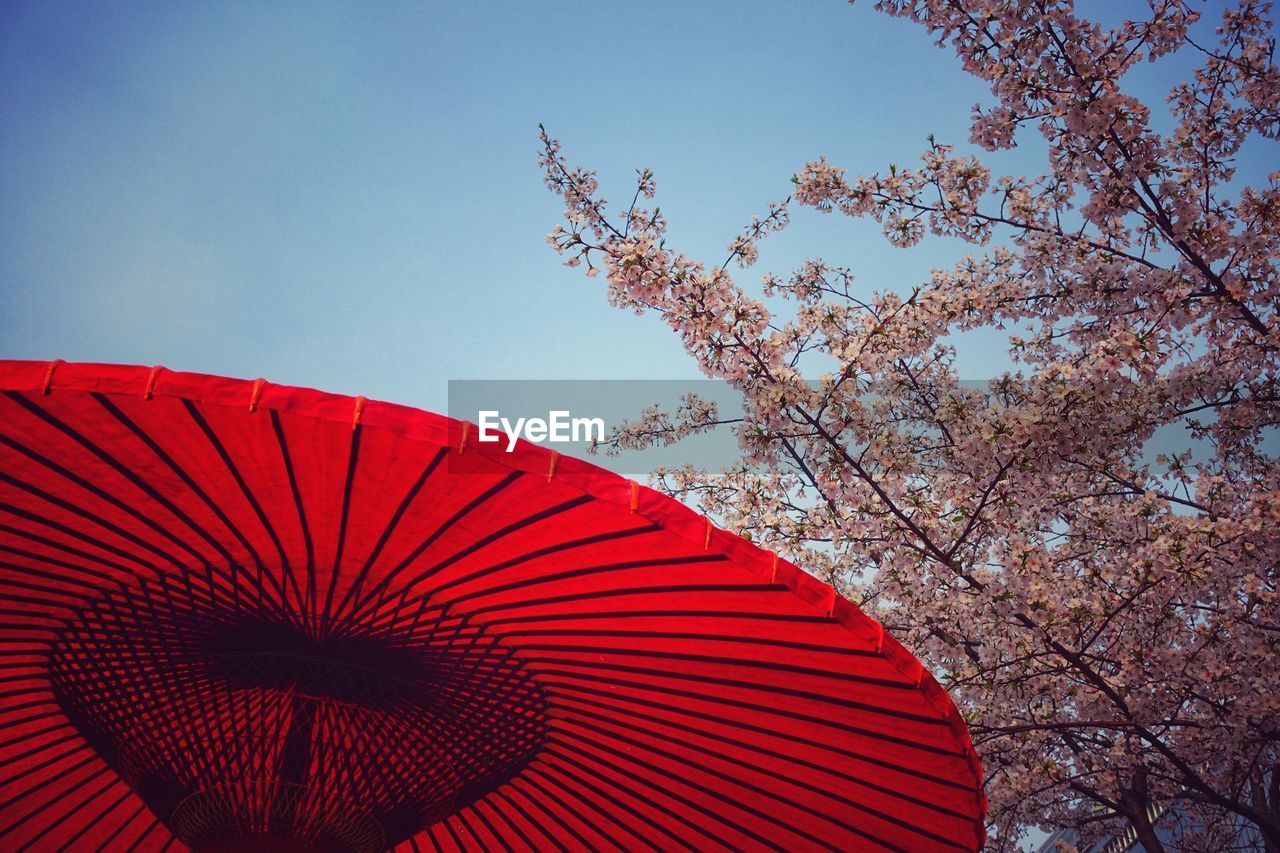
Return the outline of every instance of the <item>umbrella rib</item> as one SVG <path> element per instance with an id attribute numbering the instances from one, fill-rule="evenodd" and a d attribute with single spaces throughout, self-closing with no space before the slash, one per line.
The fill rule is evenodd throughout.
<path id="1" fill-rule="evenodd" d="M 964 759 L 964 754 L 910 739 L 826 719 L 796 711 L 785 711 L 766 705 L 719 696 L 709 693 L 684 690 L 670 686 L 616 678 L 603 675 L 586 678 L 583 673 L 559 670 L 540 665 L 536 670 L 540 676 L 552 675 L 578 680 L 586 680 L 590 683 L 607 683 L 704 701 L 737 709 L 763 712 L 813 722 L 843 732 L 853 733 L 948 757 Z M 686 678 L 683 674 L 649 670 L 648 674 Z M 789 693 L 783 688 L 759 688 L 767 692 Z M 828 703 L 839 706 L 845 704 L 829 698 Z M 558 683 L 544 684 L 544 689 L 557 687 Z M 687 680 L 703 680 L 696 678 L 691 678 Z"/>
<path id="2" fill-rule="evenodd" d="M 74 740 L 80 735 L 69 722 L 60 720 L 43 729 L 32 732 L 25 732 L 10 739 L 0 743 L 0 748 L 7 748 L 31 739 L 36 736 L 50 733 L 65 729 L 71 729 L 71 733 L 60 738 L 44 743 L 21 754 L 17 760 L 38 753 L 42 748 L 46 750 Z M 10 728 L 19 727 L 35 721 L 48 718 L 50 714 L 36 714 L 21 719 L 8 721 L 3 724 L 3 728 Z"/>
<path id="3" fill-rule="evenodd" d="M 232 522 L 225 512 L 181 465 L 144 429 L 126 415 L 105 396 L 97 398 L 103 407 L 150 449 L 152 453 L 176 475 L 227 528 L 259 566 L 264 565 L 262 558 L 237 525 Z M 181 515 L 181 519 L 202 538 L 211 543 L 228 564 L 234 564 L 231 554 L 202 527 L 187 516 Z M 184 401 L 190 413 L 189 402 Z"/>
<path id="4" fill-rule="evenodd" d="M 782 621 L 800 624 L 831 625 L 831 619 L 826 616 L 785 613 L 770 613 L 681 609 L 647 609 L 643 610 L 619 610 L 602 613 L 591 612 L 577 613 L 537 614 L 513 617 L 502 617 L 485 621 L 491 627 L 522 624 L 601 619 L 621 619 L 656 618 L 663 619 L 690 618 L 699 620 L 744 619 L 754 621 Z"/>
<path id="5" fill-rule="evenodd" d="M 665 836 L 679 846 L 683 841 L 655 820 L 632 806 L 625 799 L 611 796 L 596 782 L 587 782 L 559 763 L 541 762 L 531 766 L 530 770 L 540 773 L 550 781 L 554 781 L 563 791 L 576 790 L 584 792 L 578 796 L 593 795 L 605 799 L 610 806 L 626 812 L 636 819 Z M 566 785 L 551 775 L 558 774 L 567 778 L 573 783 L 573 787 Z M 596 810 L 602 810 L 599 805 Z M 638 838 L 642 837 L 633 833 Z"/>
<path id="6" fill-rule="evenodd" d="M 57 628 L 50 626 L 37 626 L 33 620 L 53 618 L 46 612 L 34 613 L 28 609 L 0 608 L 0 615 L 13 617 L 32 631 L 47 631 L 57 634 Z M 39 606 L 46 610 L 61 610 L 74 613 L 75 607 L 66 603 L 33 595 L 11 593 L 6 596 L 8 603 Z M 24 584 L 18 581 L 5 581 L 6 585 L 19 589 L 30 589 L 30 585 Z M 13 626 L 6 624 L 0 630 L 6 630 Z"/>
<path id="7" fill-rule="evenodd" d="M 474 846 L 466 849 L 479 850 L 488 850 L 490 846 L 485 843 L 482 835 L 470 818 L 474 814 L 472 809 L 466 809 L 452 814 L 452 819 L 456 820 L 459 824 L 469 835 L 476 842 Z"/>
<path id="8" fill-rule="evenodd" d="M 829 766 L 777 751 L 756 743 L 751 748 L 753 752 L 790 762 L 812 770 L 837 777 L 843 782 L 860 786 L 953 817 L 968 820 L 974 816 L 956 811 L 947 807 L 835 769 Z M 604 691 L 599 691 L 600 696 L 607 701 L 595 700 L 587 707 L 607 708 L 618 712 L 618 718 L 642 719 L 678 731 L 699 736 L 731 746 L 741 746 L 742 741 L 726 735 L 718 734 L 691 724 L 652 715 L 633 708 L 625 709 L 606 700 L 613 696 Z M 706 718 L 710 722 L 740 728 L 833 752 L 829 744 L 797 737 L 785 732 L 752 726 L 739 726 L 736 720 L 725 718 Z M 848 751 L 840 751 L 844 756 L 876 763 L 906 773 L 911 772 L 886 761 L 870 759 Z M 592 711 L 573 705 L 575 712 L 596 716 Z M 665 707 L 674 713 L 693 716 L 687 712 Z M 567 701 L 588 704 L 583 700 L 569 698 Z M 618 723 L 638 731 L 642 730 L 630 724 Z M 646 707 L 645 703 L 629 700 L 634 704 Z"/>
<path id="9" fill-rule="evenodd" d="M 580 841 L 582 847 L 590 849 L 599 849 L 599 845 L 591 844 L 583 836 L 570 826 L 569 817 L 581 824 L 587 826 L 608 841 L 614 840 L 603 833 L 602 828 L 596 822 L 587 820 L 565 799 L 556 799 L 548 797 L 547 790 L 540 785 L 536 779 L 528 774 L 523 774 L 518 777 L 518 783 L 536 790 L 540 797 L 530 797 L 529 793 L 523 792 L 530 802 L 535 803 L 562 826 L 566 827 L 573 837 Z M 557 815 L 556 808 L 563 808 L 564 817 Z M 614 842 L 614 849 L 622 849 Z M 515 781 L 511 784 L 515 787 Z"/>
<path id="10" fill-rule="evenodd" d="M 157 546 L 105 519 L 101 513 L 95 513 L 37 487 L 0 472 L 0 481 L 5 482 L 37 498 L 64 510 L 104 529 L 129 542 L 154 554 L 175 567 L 180 567 L 184 564 L 177 558 L 161 549 Z M 1 505 L 7 509 L 9 504 Z"/>
<path id="11" fill-rule="evenodd" d="M 560 836 L 549 829 L 548 819 L 561 827 L 561 829 L 568 830 L 567 826 L 540 803 L 515 785 L 515 779 L 511 784 L 506 785 L 499 793 L 527 822 L 559 849 L 567 853 L 568 848 L 561 843 Z M 591 850 L 591 845 L 574 830 L 570 830 L 581 845 L 580 849 Z M 524 806 L 515 801 L 517 796 L 526 801 Z M 530 812 L 540 812 L 542 817 L 536 817 Z"/>
<path id="12" fill-rule="evenodd" d="M 724 562 L 728 558 L 721 554 L 701 554 L 689 556 L 680 556 L 664 558 L 653 558 L 583 567 L 487 587 L 465 594 L 454 596 L 450 599 L 456 604 L 471 600 L 514 590 L 524 590 L 537 585 L 554 583 L 596 574 L 618 571 Z"/>
<path id="13" fill-rule="evenodd" d="M 32 578 L 50 580 L 49 574 L 33 567 L 21 567 L 0 563 L 0 568 L 20 575 L 21 579 L 10 577 L 2 581 L 8 589 L 24 589 L 33 594 L 28 596 L 11 596 L 12 600 L 28 603 L 37 603 L 53 608 L 74 610 L 77 604 L 82 604 L 93 590 L 87 588 L 78 593 L 74 591 L 47 586 L 33 581 Z M 77 580 L 75 586 L 82 586 Z"/>
<path id="14" fill-rule="evenodd" d="M 375 546 L 336 608 L 336 612 L 341 612 L 354 600 L 376 561 L 392 535 L 398 527 L 401 519 L 440 464 L 447 457 L 448 449 L 443 447 L 438 449 L 401 501 L 382 532 Z"/>
<path id="15" fill-rule="evenodd" d="M 94 536 L 37 514 L 32 511 L 0 502 L 0 510 L 35 525 L 40 526 L 127 560 L 132 560 L 158 577 L 161 570 L 153 563 L 127 550 L 109 544 Z M 38 536 L 40 541 L 53 547 L 64 547 L 56 540 Z M 29 530 L 26 537 L 36 539 L 36 535 Z M 99 557 L 96 561 L 111 565 Z"/>
<path id="16" fill-rule="evenodd" d="M 316 583 L 314 545 L 308 520 L 293 464 L 278 412 L 272 408 L 268 413 L 278 448 L 280 452 L 301 531 L 305 550 L 306 591 L 298 590 L 301 617 L 304 624 L 309 616 L 314 616 L 316 611 Z M 283 568 L 293 579 L 293 568 L 282 554 Z M 297 580 L 293 585 L 297 590 Z"/>
<path id="17" fill-rule="evenodd" d="M 278 534 L 254 493 L 237 467 L 220 439 L 192 401 L 183 399 L 184 407 L 213 448 L 234 480 L 276 549 L 281 573 L 291 582 L 300 604 L 302 594 Z M 282 599 L 287 595 L 284 586 L 277 583 Z M 255 550 L 253 555 L 258 556 Z M 262 563 L 259 557 L 260 568 Z"/>
<path id="18" fill-rule="evenodd" d="M 162 825 L 157 817 L 153 817 L 151 821 L 147 826 L 135 840 L 133 844 L 127 849 L 126 853 L 132 853 L 138 849 L 152 832 Z M 170 836 L 169 843 L 172 843 L 172 836 Z"/>
<path id="19" fill-rule="evenodd" d="M 81 488 L 164 536 L 202 564 L 208 561 L 189 544 L 155 519 L 94 483 L 44 455 L 6 435 L 0 435 L 0 441 L 42 466 Z"/>
<path id="20" fill-rule="evenodd" d="M 726 845 L 724 832 L 739 833 L 764 846 L 777 850 L 783 849 L 746 827 L 731 821 L 691 799 L 677 794 L 671 787 L 640 775 L 588 747 L 598 745 L 584 741 L 584 748 L 575 747 L 556 740 L 549 740 L 550 753 L 560 761 L 567 761 L 594 777 L 600 777 L 600 773 L 582 765 L 574 756 L 586 759 L 610 770 L 619 776 L 669 799 L 710 819 L 711 823 L 706 825 L 694 818 L 680 816 L 668 809 L 661 809 L 718 845 Z M 639 797 L 654 806 L 659 806 L 652 799 L 641 794 L 634 788 L 614 781 L 615 786 L 627 791 L 630 795 Z M 625 762 L 630 762 L 633 757 L 610 752 L 606 747 L 604 752 L 615 756 Z"/>
<path id="21" fill-rule="evenodd" d="M 792 640 L 724 634 L 713 634 L 688 631 L 670 631 L 631 629 L 565 629 L 550 628 L 503 631 L 505 637 L 570 637 L 636 639 L 659 639 L 701 642 L 709 641 L 749 645 L 759 645 L 832 655 L 878 659 L 883 659 L 883 655 L 869 649 L 855 648 L 841 648 Z M 694 615 L 701 617 L 708 614 L 694 611 Z M 818 617 L 818 621 L 826 622 L 826 618 Z"/>
<path id="22" fill-rule="evenodd" d="M 35 670 L 29 674 L 17 674 L 0 676 L 0 684 L 6 684 L 44 679 L 47 677 L 43 669 L 45 661 L 41 660 L 8 662 L 3 659 L 9 657 L 16 657 L 24 655 L 31 656 L 39 655 L 39 651 L 23 651 L 5 652 L 0 649 L 0 670 L 15 668 L 27 668 Z"/>
<path id="23" fill-rule="evenodd" d="M 610 815 L 598 805 L 588 801 L 580 794 L 564 786 L 557 780 L 551 778 L 540 765 L 533 764 L 520 776 L 524 783 L 537 788 L 545 801 L 559 803 L 584 825 L 594 828 L 608 840 L 613 841 L 617 834 L 624 833 L 631 836 L 641 845 L 647 846 L 655 851 L 660 849 L 645 839 L 638 833 Z M 594 814 L 594 819 L 587 819 L 582 812 L 588 810 Z M 612 825 L 613 831 L 607 834 L 602 830 L 605 825 Z M 615 842 L 615 847 L 620 850 L 634 850 L 634 847 L 623 847 Z M 553 785 L 559 791 L 558 795 L 552 793 L 547 787 Z M 569 804 L 572 799 L 578 803 L 582 811 Z"/>
<path id="24" fill-rule="evenodd" d="M 139 804 L 132 814 L 122 822 L 111 835 L 107 837 L 97 849 L 97 853 L 102 853 L 115 849 L 112 846 L 116 838 L 127 828 L 133 827 L 134 823 L 146 808 L 145 804 Z M 150 832 L 150 826 L 144 831 L 144 835 Z"/>
<path id="25" fill-rule="evenodd" d="M 46 410 L 36 402 L 17 392 L 9 392 L 9 396 L 18 401 L 19 405 L 64 434 L 107 465 L 153 501 L 164 507 L 195 532 L 229 561 L 231 556 L 212 535 L 194 521 L 173 502 L 152 485 L 148 483 L 108 452 Z M 109 411 L 115 407 L 104 394 L 95 393 L 90 395 Z"/>
<path id="26" fill-rule="evenodd" d="M 533 850 L 538 849 L 529 838 L 522 828 L 517 825 L 506 812 L 506 810 L 498 808 L 491 800 L 496 800 L 499 792 L 495 791 L 485 798 L 476 802 L 473 807 L 478 813 L 482 814 L 480 807 L 483 806 L 488 809 L 492 810 L 495 820 L 500 820 L 514 836 L 518 837 L 528 849 Z M 505 833 L 497 836 L 505 841 Z M 419 834 L 429 836 L 429 832 L 424 832 Z"/>
<path id="27" fill-rule="evenodd" d="M 964 849 L 964 845 L 854 800 L 843 797 L 830 788 L 823 788 L 764 769 L 761 765 L 749 762 L 684 741 L 678 741 L 683 747 L 709 758 L 720 760 L 744 769 L 770 776 L 779 781 L 840 802 L 849 807 L 902 827 L 944 845 Z M 802 803 L 728 775 L 704 767 L 704 771 L 733 784 L 739 785 L 758 794 L 767 795 L 799 811 L 807 812 L 815 817 L 830 821 L 858 834 L 864 833 L 855 826 Z M 577 716 L 593 719 L 604 725 L 625 728 L 642 735 L 657 736 L 622 720 L 617 720 L 580 708 Z M 648 745 L 627 736 L 615 735 L 630 744 L 681 763 L 685 760 L 663 747 Z M 565 716 L 564 720 L 577 723 L 595 734 L 606 734 L 607 730 Z M 877 837 L 867 836 L 878 843 L 886 843 Z M 950 815 L 962 818 L 967 816 L 948 811 Z M 761 754 L 768 754 L 767 750 L 754 749 Z M 824 768 L 810 764 L 814 768 L 827 772 Z"/>
<path id="28" fill-rule="evenodd" d="M 152 586 L 144 585 L 131 596 L 130 612 L 122 612 L 119 608 L 122 596 L 108 596 L 101 605 L 107 609 L 94 616 L 94 622 L 84 622 L 84 628 L 92 632 L 94 624 L 100 625 L 96 636 L 112 637 L 110 625 L 100 617 L 109 614 L 111 625 L 129 625 L 132 629 L 130 636 L 144 644 L 148 652 L 173 672 L 193 670 L 191 662 L 165 654 L 173 649 L 172 641 L 173 627 L 157 620 L 156 615 L 164 609 L 176 607 L 175 590 L 166 577 L 160 584 L 166 600 L 161 604 L 156 603 Z M 175 682 L 148 679 L 144 682 L 118 683 L 115 689 L 125 702 L 136 700 L 147 691 L 163 695 L 171 707 L 183 707 L 184 697 L 191 696 L 195 686 L 191 678 L 185 677 Z M 145 664 L 138 656 L 138 652 L 132 645 L 114 653 L 112 660 L 118 662 L 122 659 L 132 660 L 135 671 L 145 671 Z M 119 737 L 127 738 L 130 733 L 126 730 L 118 730 Z M 132 716 L 125 712 L 122 719 L 129 720 Z M 87 695 L 82 697 L 81 705 L 88 699 Z M 78 641 L 81 646 L 86 645 L 83 639 Z M 143 721 L 144 726 L 155 721 Z M 139 620 L 139 606 L 143 617 Z"/>
<path id="29" fill-rule="evenodd" d="M 929 726 L 948 727 L 945 719 L 906 711 L 898 711 L 872 704 L 830 695 L 773 684 L 763 684 L 758 681 L 745 681 L 691 672 L 630 665 L 626 663 L 605 663 L 597 661 L 578 661 L 567 658 L 531 658 L 540 665 L 539 672 L 582 679 L 582 673 L 569 670 L 559 670 L 543 665 L 552 661 L 562 666 L 580 667 L 580 669 L 629 672 L 636 675 L 650 675 L 687 681 L 697 681 L 701 684 L 716 684 L 744 690 L 759 690 L 764 693 L 772 693 L 810 702 L 816 702 L 891 717 L 896 720 L 908 720 Z M 591 653 L 609 653 L 615 649 L 591 649 Z M 759 669 L 774 669 L 762 663 L 758 663 Z M 672 655 L 678 660 L 682 659 L 677 653 Z"/>
<path id="30" fill-rule="evenodd" d="M 164 507 L 185 523 L 228 560 L 230 556 L 213 536 L 196 524 L 177 506 L 112 455 L 95 444 L 82 434 L 20 392 L 8 391 L 8 396 L 30 412 L 74 441 L 110 467 L 158 504 Z M 105 395 L 93 394 L 94 399 L 102 403 L 106 400 Z"/>
<path id="31" fill-rule="evenodd" d="M 81 789 L 111 772 L 110 768 L 104 764 L 95 771 L 74 784 L 69 788 L 58 792 L 42 804 L 32 809 L 13 822 L 10 826 L 26 824 L 56 805 L 65 804 L 70 797 Z M 105 784 L 99 788 L 86 799 L 82 799 L 67 808 L 63 813 L 63 817 L 83 807 L 115 784 L 114 778 L 108 778 Z M 21 849 L 29 849 L 33 844 L 61 822 L 57 820 L 48 825 L 29 842 Z"/>
<path id="32" fill-rule="evenodd" d="M 10 705 L 5 708 L 5 713 L 23 711 L 29 710 L 35 708 L 57 705 L 54 699 L 40 699 L 27 702 Z"/>
<path id="33" fill-rule="evenodd" d="M 755 584 L 733 583 L 712 583 L 678 584 L 667 584 L 565 594 L 485 606 L 469 611 L 473 615 L 501 611 L 515 610 L 541 606 L 638 595 L 686 593 L 700 594 L 707 593 L 737 593 L 774 592 L 780 589 L 777 585 L 762 583 Z"/>
<path id="34" fill-rule="evenodd" d="M 550 842 L 555 848 L 563 853 L 568 853 L 568 849 L 557 839 L 553 833 L 549 832 L 544 824 L 534 819 L 516 800 L 513 795 L 518 794 L 523 798 L 524 794 L 510 784 L 495 792 L 495 796 L 500 797 L 525 820 L 529 827 L 535 830 Z M 539 847 L 535 844 L 535 849 L 545 849 Z"/>
<path id="35" fill-rule="evenodd" d="M 625 751 L 593 737 L 588 737 L 576 731 L 559 728 L 556 733 L 572 738 L 586 749 L 596 748 L 676 783 L 685 785 L 731 808 L 735 807 L 783 830 L 791 832 L 818 846 L 824 845 L 822 839 L 781 819 L 775 815 L 740 801 L 722 790 L 697 781 L 692 774 L 681 775 L 644 759 L 629 749 Z M 780 801 L 795 807 L 796 804 L 764 789 L 703 765 L 697 770 L 700 774 L 712 777 L 776 801 Z M 893 850 L 901 849 L 873 835 L 810 808 L 801 808 L 814 817 L 828 821 Z M 614 738 L 645 750 L 650 754 L 666 757 L 680 766 L 688 763 L 667 750 L 642 744 L 627 737 L 615 734 Z M 718 814 L 706 810 L 689 799 L 687 803 L 726 825 L 731 825 L 761 843 L 777 847 L 777 845 L 736 822 L 730 823 Z M 580 721 L 572 721 L 595 735 L 602 734 L 600 730 Z M 570 744 L 560 742 L 560 747 L 569 748 Z"/>
<path id="36" fill-rule="evenodd" d="M 384 608 L 370 615 L 369 619 L 364 625 L 370 636 L 387 637 L 402 635 L 414 635 L 418 629 L 423 628 L 430 635 L 448 607 L 448 603 L 432 604 L 425 594 L 410 600 L 407 587 L 396 599 L 395 608 L 385 609 L 389 599 L 385 599 L 379 604 Z M 422 622 L 428 612 L 434 613 L 436 622 L 429 624 Z M 406 611 L 405 607 L 414 602 L 418 604 L 417 610 Z"/>
<path id="37" fill-rule="evenodd" d="M 740 776 L 732 776 L 704 764 L 699 770 L 704 774 L 759 795 L 794 808 L 798 811 L 807 813 L 811 817 L 822 820 L 888 848 L 894 848 L 891 843 L 847 821 L 842 820 L 816 808 L 786 797 L 774 790 L 769 790 L 750 783 Z M 822 840 L 801 830 L 796 830 L 795 826 L 770 813 L 748 806 L 738 798 L 716 789 L 694 783 L 688 776 L 684 778 L 685 783 L 713 796 L 725 803 L 730 803 L 785 830 L 789 830 L 816 844 L 822 844 Z M 679 765 L 686 765 L 686 761 L 675 753 L 656 745 L 646 744 L 629 736 L 618 734 L 576 719 L 576 723 L 594 735 L 611 735 L 611 739 L 616 739 L 656 756 L 662 756 Z M 925 836 L 930 839 L 952 847 L 962 847 L 954 841 L 932 833 L 891 817 L 886 818 L 878 812 L 855 803 L 848 803 L 856 808 Z M 652 771 L 678 781 L 678 777 L 651 762 L 646 762 L 629 749 L 624 754 L 613 747 L 601 747 L 621 758 L 625 757 Z M 706 756 L 729 762 L 744 768 L 761 772 L 766 772 L 748 762 L 732 760 L 723 754 L 713 753 L 685 743 L 693 751 L 702 753 Z M 578 739 L 585 743 L 590 743 L 593 738 L 568 731 L 563 732 Z M 806 786 L 798 780 L 788 780 L 778 774 L 771 774 L 777 779 L 801 786 Z M 835 799 L 841 799 L 812 786 L 808 786 L 811 791 Z"/>
<path id="38" fill-rule="evenodd" d="M 49 692 L 50 687 L 46 684 L 37 682 L 29 685 L 0 693 L 0 700 L 5 700 L 35 694 L 42 692 Z M 53 702 L 52 695 L 48 701 Z"/>
<path id="39" fill-rule="evenodd" d="M 458 813 L 459 818 L 463 820 L 467 820 L 468 815 L 475 818 L 479 823 L 483 824 L 489 835 L 502 846 L 505 851 L 513 851 L 513 849 L 504 837 L 498 832 L 494 826 L 478 807 L 479 803 L 476 803 L 471 806 Z M 473 829 L 472 834 L 477 835 Z M 413 843 L 412 837 L 409 843 Z"/>
<path id="40" fill-rule="evenodd" d="M 8 777 L 7 781 L 12 783 L 44 770 L 54 764 L 90 748 L 83 740 L 69 749 L 36 765 L 31 766 L 12 776 Z M 0 813 L 4 813 L 18 803 L 30 796 L 40 792 L 40 787 L 31 786 L 0 803 Z M 101 759 L 95 753 L 68 767 L 63 768 L 51 777 L 56 780 Z M 12 823 L 0 831 L 0 838 L 12 829 Z M 47 748 L 50 744 L 39 747 L 26 753 L 27 755 Z M 37 783 L 37 785 L 48 784 L 49 778 Z"/>
<path id="41" fill-rule="evenodd" d="M 613 647 L 594 645 L 588 648 L 578 645 L 546 643 L 529 643 L 521 646 L 523 651 L 538 652 L 582 653 L 675 660 L 684 662 L 731 666 L 745 666 L 754 669 L 833 680 L 897 690 L 915 691 L 918 687 L 911 683 L 871 676 L 773 661 L 641 648 Z M 925 723 L 942 725 L 946 722 L 935 716 L 906 714 L 906 718 Z M 715 681 L 728 686 L 751 687 L 760 682 L 724 679 Z M 822 700 L 823 695 L 796 689 L 791 695 Z M 860 710 L 898 714 L 887 709 L 857 705 Z M 669 671 L 637 668 L 629 671 L 641 671 L 659 674 Z M 570 658 L 553 658 L 563 663 L 575 664 L 580 662 Z M 694 680 L 702 680 L 701 676 L 689 674 L 678 676 Z"/>
<path id="42" fill-rule="evenodd" d="M 360 441 L 364 427 L 357 422 L 351 431 L 351 439 L 348 454 L 348 463 L 344 484 L 337 541 L 333 566 L 321 618 L 321 631 L 326 628 L 332 615 L 332 607 L 346 542 L 352 494 L 359 455 Z"/>
<path id="43" fill-rule="evenodd" d="M 548 546 L 473 572 L 461 578 L 456 578 L 444 584 L 432 587 L 430 593 L 434 599 L 442 592 L 464 581 L 470 581 L 492 572 L 506 569 L 541 557 L 563 552 L 590 544 L 598 544 L 631 536 L 655 531 L 661 528 L 651 524 L 640 527 L 607 533 Z M 424 579 L 427 575 L 417 575 L 405 581 L 405 592 L 414 587 Z M 450 599 L 451 604 L 465 599 L 471 596 L 461 596 Z M 530 580 L 514 586 L 528 585 L 539 581 Z"/>
<path id="44" fill-rule="evenodd" d="M 590 503 L 595 499 L 588 495 L 581 495 L 523 518 L 491 533 L 474 542 L 451 556 L 433 565 L 415 577 L 407 585 L 412 586 L 434 575 L 469 555 L 526 527 L 559 515 L 583 505 Z M 439 593 L 491 570 L 491 568 L 481 570 L 452 580 L 433 588 L 433 592 Z"/>
<path id="45" fill-rule="evenodd" d="M 545 765 L 602 795 L 601 783 L 606 784 L 622 792 L 625 797 L 639 800 L 714 843 L 723 841 L 699 824 L 663 805 L 620 779 L 604 776 L 582 763 L 573 755 L 565 753 L 554 753 L 557 762 L 549 762 Z M 633 778 L 613 765 L 595 757 L 596 762 L 615 770 L 620 777 Z M 589 777 L 585 780 L 566 769 L 565 764 L 574 766 Z M 651 785 L 641 780 L 641 784 L 651 788 L 666 796 L 671 796 L 670 792 Z M 670 836 L 669 831 L 661 830 Z"/>
<path id="46" fill-rule="evenodd" d="M 363 615 L 375 596 L 386 590 L 397 577 L 436 541 L 464 518 L 525 475 L 523 471 L 512 471 L 459 509 L 418 544 L 413 551 L 398 564 L 387 572 L 363 598 L 357 602 L 353 603 L 350 618 L 358 619 Z"/>
<path id="47" fill-rule="evenodd" d="M 451 820 L 447 819 L 439 822 L 448 834 L 453 842 L 457 850 L 462 851 L 469 849 L 461 840 L 451 825 Z"/>
<path id="48" fill-rule="evenodd" d="M 63 847 L 64 850 L 75 849 L 74 845 L 86 834 L 106 820 L 114 810 L 134 796 L 132 790 L 126 788 L 124 792 L 115 800 L 98 813 L 90 820 L 86 820 L 78 831 L 66 841 Z M 103 791 L 108 791 L 119 782 L 114 779 Z"/>
<path id="49" fill-rule="evenodd" d="M 63 560 L 53 556 L 25 550 L 0 543 L 0 553 L 12 555 L 45 565 L 59 567 L 67 571 L 89 576 L 99 583 L 116 583 L 118 579 L 107 573 Z M 28 538 L 32 538 L 23 531 L 10 528 L 6 525 L 0 524 L 0 532 Z M 38 572 L 42 570 L 33 567 L 15 566 L 7 563 L 3 565 L 25 572 Z M 125 571 L 125 567 L 115 565 L 101 560 L 95 561 Z M 75 556 L 93 557 L 82 552 L 76 552 Z M 67 546 L 54 546 L 58 550 L 67 551 Z"/>

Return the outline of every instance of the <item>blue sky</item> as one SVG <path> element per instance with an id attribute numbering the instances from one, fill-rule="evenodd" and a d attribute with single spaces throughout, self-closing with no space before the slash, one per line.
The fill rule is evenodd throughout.
<path id="1" fill-rule="evenodd" d="M 970 107 L 987 92 L 919 27 L 841 2 L 489 3 L 122 3 L 6 0 L 0 14 L 0 356 L 141 363 L 277 381 L 443 409 L 448 378 L 683 378 L 697 373 L 663 324 L 607 307 L 600 284 L 562 266 L 543 240 L 561 212 L 535 165 L 539 121 L 564 141 L 569 158 L 600 170 L 606 197 L 623 201 L 635 167 L 654 168 L 675 247 L 716 261 L 751 214 L 789 193 L 789 176 L 820 154 L 857 172 L 915 160 L 930 132 L 965 151 Z M 936 239 L 908 253 L 886 247 L 873 224 L 801 211 L 791 229 L 771 240 L 750 279 L 813 255 L 855 267 L 865 288 L 908 287 L 970 248 Z M 1006 366 L 997 337 L 967 338 L 960 354 L 966 376 L 991 375 Z M 1136 73 L 1138 90 L 1161 97 L 1179 69 L 1160 65 Z M 997 169 L 1037 172 L 1043 167 L 1034 147 L 991 159 Z M 1273 148 L 1255 155 L 1245 171 L 1261 172 L 1276 158 Z"/>

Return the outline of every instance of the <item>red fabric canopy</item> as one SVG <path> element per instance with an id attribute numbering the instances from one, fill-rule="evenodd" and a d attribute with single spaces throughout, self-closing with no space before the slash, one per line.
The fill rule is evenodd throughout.
<path id="1" fill-rule="evenodd" d="M 511 453 L 475 440 L 474 427 L 410 408 L 284 386 L 139 367 L 0 361 L 0 849 L 137 849 L 455 850 L 460 849 L 976 849 L 983 841 L 982 775 L 964 723 L 942 687 L 881 626 L 819 581 L 658 493 L 586 463 L 523 442 Z"/>

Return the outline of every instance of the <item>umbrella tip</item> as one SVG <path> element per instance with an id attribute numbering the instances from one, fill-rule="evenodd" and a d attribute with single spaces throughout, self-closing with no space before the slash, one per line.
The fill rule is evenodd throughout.
<path id="1" fill-rule="evenodd" d="M 158 379 L 160 373 L 167 368 L 160 365 L 155 365 L 150 371 L 144 392 L 144 399 L 149 400 L 153 398 L 155 389 Z"/>
<path id="2" fill-rule="evenodd" d="M 262 378 L 258 378 L 254 382 L 252 389 L 249 407 L 251 413 L 256 411 L 265 386 L 267 384 L 266 380 Z"/>
<path id="3" fill-rule="evenodd" d="M 42 387 L 42 394 L 47 397 L 50 393 L 54 372 L 59 365 L 65 363 L 63 359 L 54 359 L 48 363 Z"/>

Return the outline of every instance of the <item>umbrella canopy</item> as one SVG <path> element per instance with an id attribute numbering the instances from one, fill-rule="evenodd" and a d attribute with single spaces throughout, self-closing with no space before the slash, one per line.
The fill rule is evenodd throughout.
<path id="1" fill-rule="evenodd" d="M 404 407 L 285 386 L 138 367 L 0 361 L 0 845 L 3 849 L 339 851 L 497 849 L 976 849 L 983 840 L 982 774 L 963 721 L 940 685 L 883 628 L 820 582 L 664 496 L 592 465 L 534 446 L 480 443 L 468 424 Z"/>

